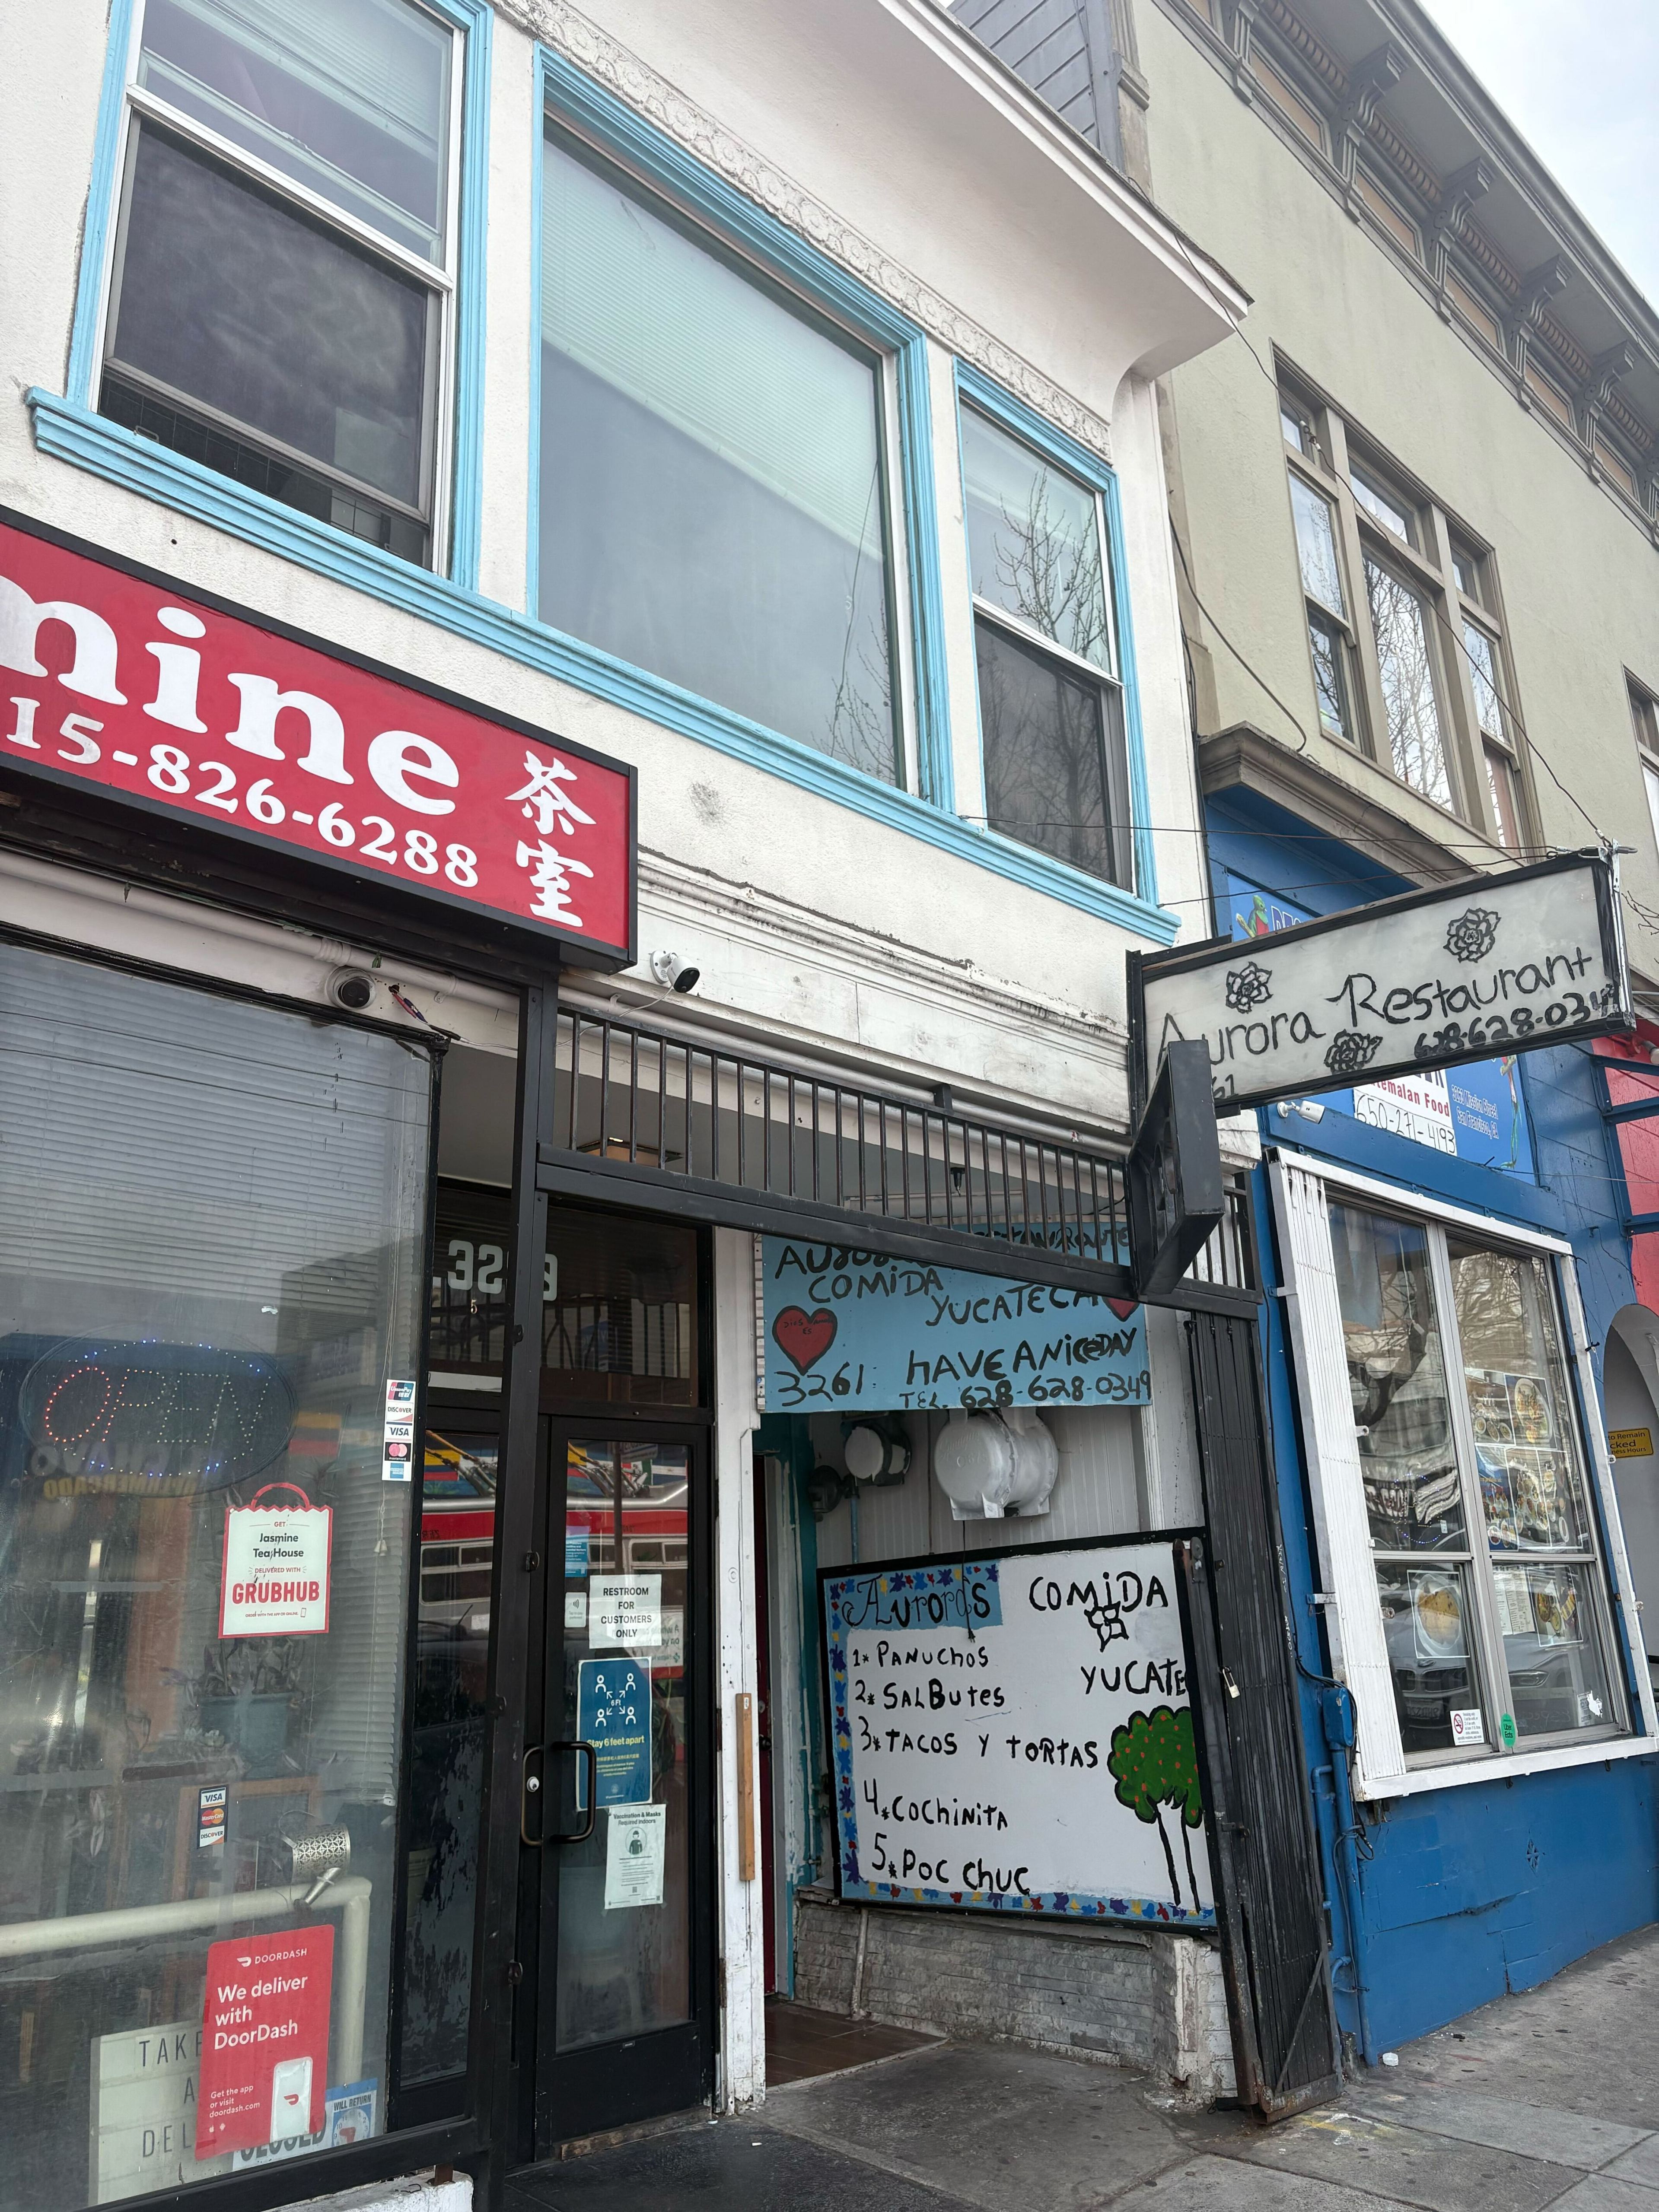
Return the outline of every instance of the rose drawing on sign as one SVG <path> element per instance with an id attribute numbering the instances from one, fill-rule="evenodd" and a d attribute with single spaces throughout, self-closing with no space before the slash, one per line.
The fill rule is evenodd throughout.
<path id="1" fill-rule="evenodd" d="M 1193 1911 L 1199 1909 L 1198 1890 L 1188 1831 L 1201 1825 L 1203 1809 L 1191 1710 L 1159 1706 L 1152 1711 L 1132 1713 L 1128 1723 L 1114 1729 L 1107 1765 L 1116 1783 L 1115 1796 L 1143 1822 L 1156 1826 L 1163 1849 L 1175 1906 L 1181 1907 L 1181 1893 L 1171 1844 L 1160 1812 L 1166 1804 L 1177 1809 Z"/>
<path id="2" fill-rule="evenodd" d="M 1085 1610 L 1085 1618 L 1096 1634 L 1101 1651 L 1105 1651 L 1113 1639 L 1127 1640 L 1129 1631 L 1121 1616 L 1121 1607 L 1107 1589 L 1107 1595 Z"/>
<path id="3" fill-rule="evenodd" d="M 1461 962 L 1470 963 L 1482 958 L 1491 950 L 1497 930 L 1500 916 L 1491 910 L 1472 907 L 1449 924 L 1444 942 L 1446 950 Z"/>
<path id="4" fill-rule="evenodd" d="M 1381 1036 L 1350 1030 L 1339 1030 L 1324 1056 L 1324 1064 L 1333 1076 L 1350 1076 L 1361 1073 L 1368 1066 L 1382 1042 Z"/>
<path id="5" fill-rule="evenodd" d="M 1247 1013 L 1271 996 L 1271 972 L 1253 960 L 1229 972 L 1225 980 L 1225 999 L 1229 1010 Z"/>

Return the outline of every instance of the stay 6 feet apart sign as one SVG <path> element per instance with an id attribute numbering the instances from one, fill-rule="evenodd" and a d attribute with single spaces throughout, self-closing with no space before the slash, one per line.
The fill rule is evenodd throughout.
<path id="1" fill-rule="evenodd" d="M 632 769 L 544 731 L 495 716 L 290 635 L 102 555 L 0 516 L 0 765 L 60 784 L 90 786 L 125 802 L 505 923 L 558 946 L 565 960 L 612 968 L 632 961 L 636 798 Z"/>

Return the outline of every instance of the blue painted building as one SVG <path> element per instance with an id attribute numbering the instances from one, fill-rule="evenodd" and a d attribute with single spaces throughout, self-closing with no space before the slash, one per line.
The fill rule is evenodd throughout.
<path id="1" fill-rule="evenodd" d="M 1410 1135 L 1380 1123 L 1380 1101 L 1343 1092 L 1263 1110 L 1254 1216 L 1264 1274 L 1266 1365 L 1287 1565 L 1302 1673 L 1302 1727 L 1329 1901 L 1339 2021 L 1368 2060 L 1508 1990 L 1531 1987 L 1586 1952 L 1659 1914 L 1658 1768 L 1643 1733 L 1647 1669 L 1619 1586 L 1625 1555 L 1601 1453 L 1601 1354 L 1635 1301 L 1624 1177 L 1606 1136 L 1599 1066 L 1588 1049 L 1567 1047 L 1446 1073 L 1449 1119 L 1400 1110 Z M 1607 1755 L 1528 1754 L 1524 1738 L 1510 1750 L 1491 1723 L 1462 1755 L 1404 1748 L 1409 1794 L 1388 1796 L 1373 1750 L 1369 1796 L 1362 1739 L 1380 1701 L 1333 1684 L 1345 1655 L 1331 1582 L 1342 1534 L 1315 1492 L 1343 1479 L 1328 1448 L 1352 1406 L 1331 1401 L 1343 1377 L 1320 1354 L 1296 1226 L 1287 1219 L 1286 1187 L 1294 1180 L 1349 1216 L 1359 1200 L 1375 1220 L 1454 1224 L 1455 1250 L 1523 1251 L 1539 1236 L 1559 1245 L 1543 1262 L 1559 1272 L 1564 1315 L 1581 1304 L 1589 1385 L 1573 1389 L 1606 1601 L 1603 1632 L 1622 1687 L 1624 1732 L 1601 1738 Z M 1239 791 L 1212 796 L 1207 817 L 1218 934 L 1259 935 L 1407 888 L 1366 857 Z M 1494 1586 L 1509 1606 L 1516 1572 L 1489 1522 Z M 1510 1661 L 1539 1657 L 1507 1614 L 1497 1624 Z M 1424 1786 L 1425 1759 L 1448 1761 L 1446 1787 Z M 1345 1318 L 1349 1343 L 1368 1343 L 1350 1297 Z M 1416 1568 L 1431 1599 L 1448 1586 L 1429 1569 Z M 1477 1445 L 1479 1481 L 1490 1486 L 1489 1455 Z M 1478 1632 L 1465 1639 L 1479 1680 Z M 1346 1561 L 1351 1591 L 1367 1563 Z"/>

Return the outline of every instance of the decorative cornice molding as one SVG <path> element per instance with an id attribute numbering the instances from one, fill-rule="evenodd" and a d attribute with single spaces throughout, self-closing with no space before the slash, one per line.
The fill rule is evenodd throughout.
<path id="1" fill-rule="evenodd" d="M 1496 180 L 1495 157 L 1483 155 L 1442 179 L 1435 173 L 1377 105 L 1363 127 L 1366 139 L 1427 210 L 1428 283 L 1444 305 L 1449 243 L 1454 242 L 1498 298 L 1497 317 L 1513 334 L 1508 377 L 1520 403 L 1528 406 L 1523 372 L 1528 352 L 1552 371 L 1554 379 L 1578 390 L 1590 385 L 1594 372 L 1590 357 L 1549 311 L 1549 294 L 1529 293 L 1532 278 L 1516 270 L 1472 220 L 1471 205 Z M 1311 79 L 1316 77 L 1326 117 L 1341 142 L 1351 99 L 1351 76 L 1284 0 L 1223 0 L 1223 4 L 1270 27 Z M 1605 423 L 1616 428 L 1643 466 L 1659 447 L 1659 434 L 1636 414 L 1619 390 L 1610 389 L 1597 401 Z M 1224 45 L 1202 11 L 1203 0 L 1160 0 L 1213 62 Z M 1351 173 L 1322 158 L 1287 126 L 1280 134 L 1327 183 L 1339 181 L 1352 204 Z M 1248 81 L 1234 51 L 1223 64 L 1247 99 Z M 1659 544 L 1659 523 L 1643 508 L 1639 513 Z M 1540 417 L 1553 436 L 1571 436 L 1550 418 Z M 1397 247 L 1378 241 L 1401 259 Z"/>
<path id="2" fill-rule="evenodd" d="M 591 76 L 737 190 L 884 298 L 949 351 L 969 361 L 1103 459 L 1112 460 L 1110 423 L 965 314 L 630 51 L 564 0 L 497 0 L 498 12 Z"/>

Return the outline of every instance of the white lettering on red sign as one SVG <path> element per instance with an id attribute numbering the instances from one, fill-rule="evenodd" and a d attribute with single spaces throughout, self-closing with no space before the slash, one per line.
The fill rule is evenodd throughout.
<path id="1" fill-rule="evenodd" d="M 552 924 L 566 944 L 625 956 L 632 948 L 633 787 L 627 769 L 546 736 L 527 742 L 526 732 L 212 609 L 16 528 L 0 525 L 0 763 L 68 779 L 314 858 L 535 929 Z"/>

